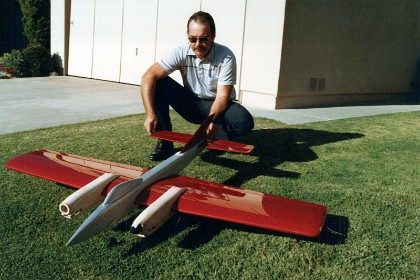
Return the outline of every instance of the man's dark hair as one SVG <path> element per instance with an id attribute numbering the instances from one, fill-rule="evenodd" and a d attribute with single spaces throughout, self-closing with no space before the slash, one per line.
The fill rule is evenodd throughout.
<path id="1" fill-rule="evenodd" d="M 208 13 L 201 11 L 200 11 L 193 14 L 188 21 L 187 26 L 187 34 L 189 30 L 189 25 L 191 21 L 194 21 L 201 24 L 208 23 L 210 26 L 210 30 L 213 36 L 214 35 L 216 34 L 216 29 L 214 21 L 211 15 Z"/>

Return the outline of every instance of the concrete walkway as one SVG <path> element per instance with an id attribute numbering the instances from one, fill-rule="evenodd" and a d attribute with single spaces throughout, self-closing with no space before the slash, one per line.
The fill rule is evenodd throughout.
<path id="1" fill-rule="evenodd" d="M 130 85 L 72 77 L 45 77 L 41 78 L 35 78 L 0 80 L 0 135 L 15 132 L 83 122 L 103 119 L 126 115 L 143 113 L 144 109 L 141 100 L 139 87 Z"/>
<path id="2" fill-rule="evenodd" d="M 415 105 L 411 104 L 409 105 L 375 105 L 353 106 L 334 107 L 322 108 L 294 109 L 269 110 L 251 109 L 251 112 L 256 116 L 269 118 L 280 121 L 287 124 L 299 124 L 333 120 L 377 115 L 386 114 L 417 111 L 420 111 L 420 105 Z"/>
<path id="3" fill-rule="evenodd" d="M 121 84 L 117 83 L 74 77 L 44 77 L 42 78 L 35 78 L 0 80 L 0 134 L 6 134 L 15 132 L 55 126 L 103 119 L 134 114 L 144 113 L 144 108 L 140 96 L 140 90 L 139 86 Z M 300 109 L 267 110 L 247 107 L 253 115 L 273 119 L 289 124 L 297 124 L 382 114 L 415 111 L 420 111 L 420 105 L 385 105 L 381 106 L 355 106 L 322 108 Z"/>

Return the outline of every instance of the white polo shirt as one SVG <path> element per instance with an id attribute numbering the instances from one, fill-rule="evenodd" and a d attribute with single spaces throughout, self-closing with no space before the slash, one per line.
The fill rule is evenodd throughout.
<path id="1" fill-rule="evenodd" d="M 194 93 L 200 98 L 209 99 L 214 99 L 217 92 L 217 85 L 236 85 L 236 60 L 232 51 L 225 46 L 215 43 L 207 57 L 203 60 L 197 57 L 191 48 L 189 43 L 185 43 L 169 52 L 169 53 L 157 63 L 169 74 L 177 70 L 180 70 L 182 76 L 184 87 L 185 87 Z M 236 99 L 236 93 L 234 87 L 231 94 L 232 99 Z"/>

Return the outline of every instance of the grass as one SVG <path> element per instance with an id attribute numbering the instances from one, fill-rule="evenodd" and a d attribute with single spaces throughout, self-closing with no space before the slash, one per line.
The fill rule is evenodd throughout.
<path id="1" fill-rule="evenodd" d="M 329 207 L 326 228 L 318 239 L 312 240 L 195 217 L 178 215 L 152 237 L 141 240 L 127 232 L 126 221 L 77 246 L 67 248 L 63 246 L 89 213 L 72 220 L 62 219 L 58 211 L 58 205 L 72 190 L 41 179 L 0 168 L 0 279 L 7 279 L 283 279 L 309 278 L 314 279 L 393 279 L 398 278 L 415 279 L 420 277 L 419 266 L 420 112 L 414 112 L 290 126 L 270 120 L 257 118 L 255 130 L 248 136 L 238 140 L 256 145 L 256 149 L 252 156 L 226 154 L 217 158 L 205 156 L 196 159 L 182 174 L 268 193 L 319 203 Z M 149 168 L 153 163 L 146 158 L 156 142 L 148 137 L 142 127 L 144 114 L 113 119 L 12 134 L 0 136 L 0 166 L 15 155 L 44 148 Z M 174 130 L 192 132 L 196 129 L 173 114 Z"/>

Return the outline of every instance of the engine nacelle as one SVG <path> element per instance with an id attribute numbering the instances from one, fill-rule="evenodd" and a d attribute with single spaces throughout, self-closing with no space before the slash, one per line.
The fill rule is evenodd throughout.
<path id="1" fill-rule="evenodd" d="M 141 237 L 146 237 L 151 234 L 159 228 L 174 214 L 171 209 L 176 200 L 188 189 L 173 186 L 148 207 L 135 219 L 131 227 L 131 232 Z"/>
<path id="2" fill-rule="evenodd" d="M 62 215 L 67 218 L 71 218 L 76 215 L 84 211 L 88 210 L 94 206 L 98 203 L 104 200 L 104 198 L 101 194 L 103 190 L 108 184 L 114 180 L 119 177 L 119 175 L 107 173 L 104 174 L 88 184 L 84 186 L 66 198 L 59 206 Z"/>

